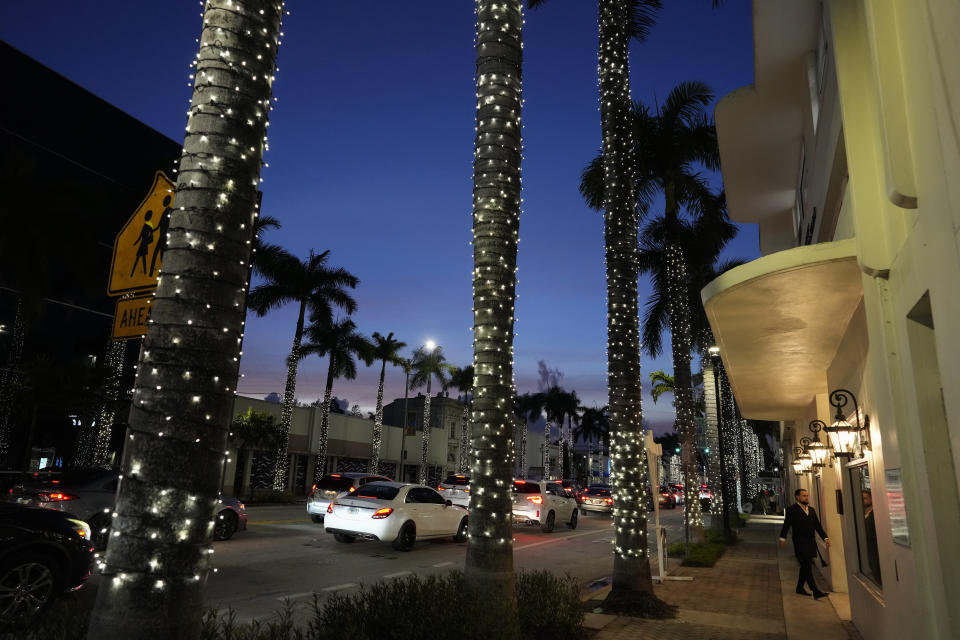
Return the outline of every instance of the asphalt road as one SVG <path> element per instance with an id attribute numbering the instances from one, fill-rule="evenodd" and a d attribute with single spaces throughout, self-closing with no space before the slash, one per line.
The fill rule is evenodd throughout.
<path id="1" fill-rule="evenodd" d="M 411 574 L 429 575 L 463 567 L 466 543 L 455 543 L 449 539 L 417 542 L 413 550 L 406 553 L 394 551 L 389 543 L 366 541 L 344 544 L 338 543 L 318 525 L 308 519 L 303 504 L 248 507 L 248 530 L 236 533 L 230 541 L 215 543 L 214 565 L 219 569 L 208 581 L 207 603 L 222 610 L 233 609 L 241 622 L 266 617 L 278 610 L 286 599 L 296 602 L 301 615 L 307 616 L 307 604 L 312 602 L 314 592 L 323 598 L 337 592 L 352 592 L 362 585 Z M 608 515 L 581 515 L 576 531 L 561 525 L 552 533 L 545 534 L 535 527 L 518 526 L 514 528 L 514 556 L 516 570 L 543 569 L 572 575 L 587 588 L 593 583 L 608 579 L 612 568 L 612 521 Z M 682 538 L 682 508 L 661 512 L 661 523 L 665 526 L 669 543 Z M 100 578 L 95 575 L 75 597 L 92 605 Z M 657 556 L 653 531 L 653 513 L 648 517 L 651 557 L 655 568 Z"/>

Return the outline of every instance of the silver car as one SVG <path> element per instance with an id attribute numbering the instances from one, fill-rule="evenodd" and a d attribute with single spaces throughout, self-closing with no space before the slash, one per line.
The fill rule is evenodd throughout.
<path id="1" fill-rule="evenodd" d="M 470 496 L 470 476 L 463 474 L 451 474 L 438 486 L 438 490 L 446 500 L 450 500 L 453 504 L 469 508 Z"/>
<path id="2" fill-rule="evenodd" d="M 91 541 L 96 549 L 101 550 L 105 548 L 109 537 L 120 474 L 119 470 L 108 468 L 83 468 L 57 473 L 30 474 L 21 486 L 11 490 L 11 496 L 17 503 L 70 513 L 88 523 L 91 529 Z M 228 540 L 237 530 L 246 530 L 247 518 L 245 506 L 233 497 L 221 496 L 217 507 L 214 532 L 214 540 Z"/>
<path id="3" fill-rule="evenodd" d="M 316 523 L 322 523 L 330 503 L 345 493 L 351 493 L 370 482 L 393 482 L 390 478 L 376 474 L 355 472 L 336 473 L 326 474 L 313 486 L 307 499 L 306 510 L 312 521 Z"/>

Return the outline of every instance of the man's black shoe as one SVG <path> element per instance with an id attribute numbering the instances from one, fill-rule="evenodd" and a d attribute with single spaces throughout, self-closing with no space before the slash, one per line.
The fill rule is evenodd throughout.
<path id="1" fill-rule="evenodd" d="M 816 599 L 825 598 L 828 594 L 827 592 L 817 591 L 819 592 L 814 592 L 813 597 Z"/>
<path id="2" fill-rule="evenodd" d="M 810 596 L 811 594 L 801 587 L 796 589 L 796 593 L 802 595 L 806 596 Z"/>

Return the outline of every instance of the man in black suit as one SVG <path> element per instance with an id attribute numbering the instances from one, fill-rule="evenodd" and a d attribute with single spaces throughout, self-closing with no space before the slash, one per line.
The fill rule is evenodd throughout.
<path id="1" fill-rule="evenodd" d="M 809 586 L 815 599 L 823 598 L 828 594 L 819 590 L 814 581 L 812 570 L 813 560 L 818 554 L 815 538 L 815 534 L 819 534 L 829 548 L 830 542 L 823 530 L 815 510 L 809 506 L 809 499 L 808 492 L 804 489 L 797 489 L 795 495 L 797 502 L 785 510 L 784 523 L 780 533 L 779 542 L 781 547 L 785 545 L 787 532 L 793 528 L 793 540 L 796 556 L 800 564 L 800 568 L 796 592 L 807 596 L 812 595 L 804 589 L 804 581 Z"/>

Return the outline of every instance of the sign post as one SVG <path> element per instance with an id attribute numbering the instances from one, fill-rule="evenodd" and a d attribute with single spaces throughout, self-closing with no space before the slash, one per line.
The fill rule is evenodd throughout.
<path id="1" fill-rule="evenodd" d="M 660 515 L 658 493 L 660 479 L 659 475 L 660 459 L 662 455 L 662 445 L 654 442 L 652 432 L 647 430 L 644 434 L 644 444 L 646 451 L 649 481 L 653 493 L 651 497 L 654 508 L 659 575 L 651 577 L 662 584 L 665 580 L 684 581 L 693 581 L 693 576 L 668 576 L 666 568 L 667 554 L 666 528 L 660 525 Z"/>
<path id="2" fill-rule="evenodd" d="M 115 238 L 107 292 L 111 297 L 119 297 L 116 308 L 112 336 L 115 341 L 139 338 L 145 335 L 151 307 L 153 294 L 156 288 L 166 244 L 174 197 L 175 184 L 161 171 L 157 171 L 148 193 Z"/>

